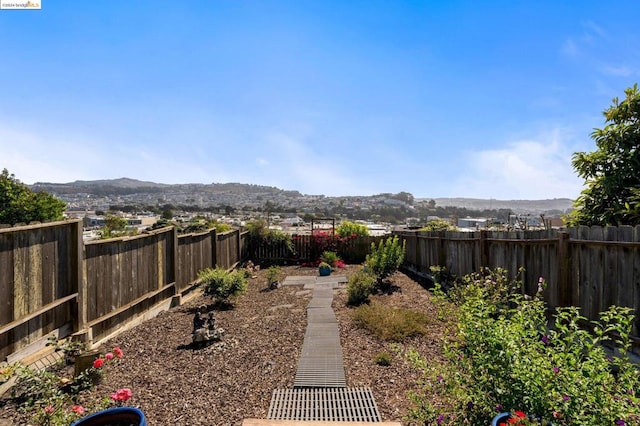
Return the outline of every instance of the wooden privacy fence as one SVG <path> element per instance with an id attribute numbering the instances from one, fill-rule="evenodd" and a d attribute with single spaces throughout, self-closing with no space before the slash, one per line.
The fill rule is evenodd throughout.
<path id="1" fill-rule="evenodd" d="M 289 250 L 285 243 L 271 244 L 263 244 L 252 248 L 251 255 L 254 262 L 278 263 L 295 262 L 312 262 L 318 260 L 324 250 L 335 251 L 346 263 L 360 263 L 364 261 L 366 256 L 370 251 L 372 243 L 378 244 L 383 237 L 378 236 L 374 237 L 370 236 L 353 238 L 340 238 L 336 236 L 328 235 L 293 235 L 292 239 L 293 247 L 293 251 Z"/>
<path id="2" fill-rule="evenodd" d="M 165 228 L 143 235 L 82 243 L 82 221 L 74 220 L 46 224 L 0 229 L 0 360 L 17 360 L 43 347 L 48 336 L 64 337 L 74 332 L 87 335 L 88 340 L 98 341 L 139 318 L 167 308 L 184 292 L 191 288 L 201 269 L 217 266 L 229 268 L 247 256 L 246 232 L 234 231 L 219 234 L 214 231 L 178 236 L 174 228 Z"/>
<path id="3" fill-rule="evenodd" d="M 420 272 L 428 273 L 431 265 L 445 266 L 451 272 L 460 276 L 476 271 L 483 267 L 507 269 L 510 277 L 515 278 L 520 268 L 525 268 L 521 277 L 525 293 L 532 294 L 536 292 L 539 277 L 543 277 L 549 283 L 543 295 L 550 307 L 573 306 L 579 307 L 583 316 L 593 320 L 598 318 L 599 313 L 614 305 L 632 307 L 636 314 L 633 334 L 640 337 L 640 226 L 602 227 L 574 227 L 566 230 L 518 231 L 430 232 L 402 232 L 396 233 L 406 242 L 407 252 L 405 263 L 408 267 Z"/>

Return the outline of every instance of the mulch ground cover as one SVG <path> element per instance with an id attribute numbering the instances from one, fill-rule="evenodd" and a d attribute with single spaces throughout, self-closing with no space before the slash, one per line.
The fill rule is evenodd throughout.
<path id="1" fill-rule="evenodd" d="M 198 305 L 214 306 L 211 298 L 200 296 L 121 334 L 103 346 L 105 352 L 116 346 L 122 348 L 124 356 L 120 363 L 109 368 L 102 382 L 90 392 L 82 395 L 83 400 L 108 397 L 114 390 L 128 386 L 134 393 L 128 404 L 142 408 L 149 425 L 241 425 L 243 418 L 265 418 L 274 389 L 292 388 L 306 328 L 306 308 L 312 292 L 296 286 L 268 290 L 265 268 L 249 280 L 249 291 L 235 301 L 232 309 L 216 310 L 216 323 L 226 331 L 221 341 L 202 348 L 196 348 L 191 343 L 192 320 Z M 410 406 L 407 392 L 416 388 L 420 375 L 403 356 L 394 356 L 389 367 L 375 364 L 374 357 L 381 352 L 394 353 L 391 343 L 381 341 L 353 324 L 353 308 L 346 305 L 346 289 L 340 289 L 335 292 L 333 305 L 339 324 L 348 387 L 367 386 L 371 388 L 384 422 L 393 420 L 408 424 L 404 418 Z M 389 279 L 396 291 L 372 296 L 372 300 L 389 306 L 402 307 L 422 312 L 432 318 L 436 316 L 430 293 L 404 273 L 397 272 Z M 442 359 L 443 324 L 434 320 L 427 328 L 427 334 L 405 341 L 402 346 L 414 348 L 433 363 Z M 26 425 L 29 421 L 7 397 L 0 405 L 0 419 L 11 420 L 14 425 Z M 317 268 L 286 266 L 282 268 L 282 276 L 317 275 Z M 359 265 L 349 265 L 333 273 L 349 276 L 359 269 Z"/>

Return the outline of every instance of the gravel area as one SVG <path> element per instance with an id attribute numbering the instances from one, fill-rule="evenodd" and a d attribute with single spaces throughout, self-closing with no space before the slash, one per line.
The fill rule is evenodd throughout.
<path id="1" fill-rule="evenodd" d="M 142 408 L 150 425 L 241 425 L 243 418 L 266 418 L 273 389 L 292 388 L 306 326 L 306 308 L 312 293 L 297 286 L 267 290 L 266 270 L 261 270 L 249 281 L 249 291 L 237 300 L 232 309 L 216 310 L 216 323 L 227 331 L 221 341 L 202 348 L 194 348 L 191 344 L 192 319 L 197 306 L 214 302 L 209 298 L 200 296 L 118 336 L 103 347 L 105 351 L 119 345 L 125 353 L 119 365 L 110 367 L 103 381 L 86 398 L 105 397 L 118 388 L 130 387 L 134 397 L 127 403 Z M 415 388 L 420 375 L 401 357 L 394 357 L 390 366 L 378 366 L 372 359 L 381 351 L 393 352 L 389 343 L 380 341 L 352 324 L 352 308 L 346 306 L 346 290 L 340 289 L 335 292 L 333 305 L 339 324 L 348 386 L 367 386 L 371 388 L 384 421 L 396 420 L 408 425 L 403 419 L 410 405 L 406 392 Z M 388 305 L 404 307 L 425 312 L 435 319 L 434 307 L 430 302 L 430 293 L 405 274 L 398 272 L 390 278 L 397 290 L 391 294 L 372 297 Z M 409 341 L 404 345 L 413 347 L 435 363 L 442 355 L 441 338 L 444 331 L 441 323 L 434 320 L 426 335 Z M 0 419 L 12 419 L 15 426 L 28 423 L 16 413 L 16 407 L 6 401 L 0 408 Z M 295 266 L 282 267 L 283 275 L 317 275 L 317 269 Z M 360 266 L 348 265 L 333 273 L 350 276 Z"/>

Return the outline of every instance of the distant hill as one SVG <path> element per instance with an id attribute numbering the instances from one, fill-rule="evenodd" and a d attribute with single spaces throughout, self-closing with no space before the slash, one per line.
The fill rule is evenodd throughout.
<path id="1" fill-rule="evenodd" d="M 233 183 L 219 183 L 205 184 L 199 183 L 177 184 L 165 184 L 143 181 L 127 178 L 87 181 L 76 181 L 68 183 L 48 183 L 38 182 L 31 186 L 33 190 L 43 190 L 55 194 L 64 194 L 85 193 L 98 196 L 113 195 L 125 195 L 142 193 L 200 192 L 211 194 L 228 192 L 248 194 L 282 194 L 292 197 L 300 197 L 301 193 L 297 191 L 282 190 L 275 187 L 249 184 Z"/>
<path id="2" fill-rule="evenodd" d="M 258 199 L 262 196 L 276 196 L 294 198 L 302 197 L 301 192 L 294 190 L 285 190 L 270 186 L 236 183 L 216 183 L 206 184 L 198 183 L 176 184 L 166 184 L 144 181 L 124 177 L 119 179 L 84 181 L 77 181 L 66 183 L 48 183 L 38 182 L 31 186 L 33 190 L 43 190 L 53 194 L 62 196 L 80 194 L 88 194 L 101 197 L 143 194 L 160 194 L 168 196 L 172 194 L 199 194 L 208 199 L 215 199 L 220 194 L 242 194 Z M 515 213 L 538 213 L 554 211 L 565 213 L 572 208 L 573 200 L 566 198 L 539 200 L 505 200 L 466 198 L 433 198 L 437 206 L 444 207 L 450 206 L 475 210 L 498 209 L 508 209 Z M 362 199 L 378 197 L 380 194 L 369 197 L 353 195 L 348 197 L 326 197 L 327 199 L 336 198 L 357 198 Z M 414 202 L 429 201 L 431 198 L 416 198 Z"/>
<path id="3" fill-rule="evenodd" d="M 433 198 L 437 206 L 445 207 L 449 206 L 462 207 L 475 210 L 496 209 L 510 209 L 515 213 L 528 212 L 532 213 L 556 210 L 565 213 L 573 207 L 573 200 L 566 198 L 562 198 L 538 200 L 506 200 L 486 199 L 464 198 Z M 420 200 L 430 200 L 427 197 Z"/>

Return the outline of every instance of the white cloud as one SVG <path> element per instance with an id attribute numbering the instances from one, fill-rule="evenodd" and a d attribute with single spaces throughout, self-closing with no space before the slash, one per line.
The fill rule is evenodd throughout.
<path id="1" fill-rule="evenodd" d="M 330 152 L 314 149 L 307 140 L 308 136 L 299 136 L 283 132 L 273 132 L 266 137 L 268 145 L 275 154 L 271 164 L 269 176 L 263 175 L 262 179 L 253 178 L 252 181 L 267 181 L 271 184 L 285 189 L 295 189 L 308 194 L 343 195 L 349 195 L 366 193 L 365 189 L 361 186 L 361 182 L 353 177 L 351 171 L 342 166 L 337 158 Z"/>
<path id="2" fill-rule="evenodd" d="M 586 21 L 581 24 L 585 30 L 585 32 L 583 36 L 583 40 L 587 42 L 591 42 L 597 39 L 607 39 L 607 34 L 605 30 L 594 22 L 592 21 Z"/>
<path id="3" fill-rule="evenodd" d="M 579 49 L 576 43 L 573 39 L 568 39 L 563 42 L 563 43 L 561 47 L 561 52 L 565 55 L 569 57 L 575 57 L 579 55 Z"/>
<path id="4" fill-rule="evenodd" d="M 612 76 L 621 77 L 628 77 L 638 73 L 633 70 L 633 69 L 627 66 L 605 66 L 602 70 L 603 74 Z"/>
<path id="5" fill-rule="evenodd" d="M 460 168 L 462 175 L 458 177 L 450 191 L 451 196 L 467 196 L 502 199 L 527 199 L 576 198 L 582 189 L 582 182 L 575 174 L 571 165 L 571 155 L 573 151 L 567 147 L 562 134 L 558 129 L 530 140 L 518 140 L 507 143 L 504 147 L 470 152 L 465 157 Z"/>

